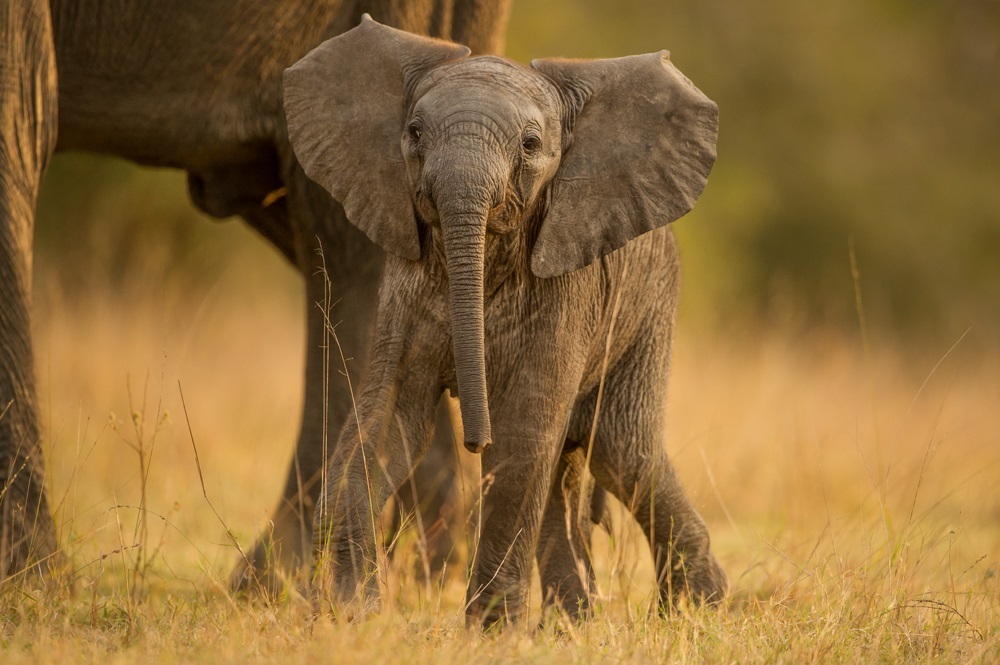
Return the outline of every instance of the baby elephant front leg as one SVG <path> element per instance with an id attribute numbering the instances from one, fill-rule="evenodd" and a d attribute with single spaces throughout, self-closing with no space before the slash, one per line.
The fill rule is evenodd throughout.
<path id="1" fill-rule="evenodd" d="M 313 534 L 315 551 L 313 580 L 314 604 L 319 612 L 344 615 L 348 618 L 378 610 L 380 605 L 377 572 L 377 545 L 375 536 L 381 506 L 385 501 L 387 480 L 370 445 L 366 445 L 357 434 L 357 427 L 350 427 L 341 438 L 327 468 L 327 476 L 314 516 Z"/>
<path id="2" fill-rule="evenodd" d="M 380 515 L 383 507 L 411 473 L 413 467 L 425 451 L 431 435 L 434 400 L 429 397 L 425 408 L 417 414 L 371 409 L 366 412 L 383 415 L 373 419 L 360 436 L 354 422 L 346 426 L 328 464 L 327 475 L 314 520 L 314 543 L 315 551 L 313 581 L 314 607 L 318 611 L 350 619 L 377 611 L 380 606 L 380 588 L 378 576 L 378 548 L 376 536 L 380 528 Z"/>
<path id="3" fill-rule="evenodd" d="M 540 526 L 551 483 L 557 450 L 556 440 L 562 432 L 547 432 L 545 426 L 532 427 L 525 421 L 520 422 L 519 435 L 511 436 L 501 420 L 494 425 L 494 445 L 483 454 L 482 518 L 480 535 L 468 591 L 467 624 L 488 627 L 507 622 L 517 622 L 525 616 L 528 608 L 528 593 Z"/>

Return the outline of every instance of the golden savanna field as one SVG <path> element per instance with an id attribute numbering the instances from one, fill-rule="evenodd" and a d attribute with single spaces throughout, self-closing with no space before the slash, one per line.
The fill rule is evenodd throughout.
<path id="1" fill-rule="evenodd" d="M 651 561 L 642 534 L 621 518 L 595 545 L 600 597 L 595 618 L 580 626 L 551 623 L 534 635 L 530 627 L 497 637 L 472 636 L 463 629 L 464 572 L 456 569 L 428 582 L 418 578 L 418 544 L 404 537 L 385 576 L 392 597 L 382 615 L 362 625 L 320 623 L 307 630 L 308 605 L 299 597 L 284 597 L 272 604 L 229 596 L 226 577 L 239 558 L 226 530 L 245 548 L 263 528 L 280 488 L 297 424 L 302 331 L 290 275 L 281 288 L 255 283 L 254 265 L 278 261 L 253 245 L 210 286 L 180 294 L 154 289 L 125 301 L 40 299 L 38 364 L 48 441 L 49 476 L 61 537 L 73 566 L 73 587 L 1 596 L 5 662 L 119 662 L 302 661 L 375 662 L 405 655 L 414 662 L 597 660 L 701 662 L 910 661 L 990 662 L 1000 656 L 1000 525 L 998 420 L 1000 357 L 972 331 L 950 348 L 908 352 L 883 339 L 872 339 L 867 353 L 857 335 L 703 334 L 681 325 L 670 396 L 669 451 L 711 529 L 719 557 L 732 579 L 732 595 L 720 610 L 692 610 L 664 620 L 654 615 Z M 187 420 L 194 435 L 209 503 L 203 496 Z M 139 520 L 143 492 L 139 452 L 144 454 L 146 525 Z M 540 618 L 536 587 L 532 623 Z"/>
<path id="2" fill-rule="evenodd" d="M 507 52 L 521 62 L 537 56 L 604 57 L 671 49 L 675 63 L 720 106 L 719 159 L 696 210 L 675 224 L 685 276 L 669 393 L 668 452 L 712 535 L 714 551 L 730 577 L 730 594 L 719 608 L 683 607 L 669 618 L 656 615 L 652 563 L 644 537 L 616 504 L 610 532 L 596 531 L 597 602 L 593 618 L 578 624 L 542 616 L 536 578 L 529 622 L 500 634 L 481 635 L 464 629 L 466 534 L 461 534 L 459 562 L 427 580 L 421 572 L 421 544 L 412 529 L 393 543 L 393 561 L 380 572 L 387 599 L 380 615 L 358 624 L 311 619 L 310 603 L 292 591 L 272 600 L 231 594 L 227 577 L 266 525 L 282 487 L 301 415 L 305 308 L 300 277 L 242 223 L 201 218 L 187 202 L 183 174 L 151 171 L 96 157 L 60 154 L 51 166 L 41 197 L 36 232 L 34 340 L 48 490 L 66 563 L 68 584 L 0 585 L 0 663 L 400 662 L 415 663 L 573 662 L 646 663 L 1000 662 L 1000 228 L 1000 131 L 1000 13 L 986 3 L 845 2 L 820 5 L 767 0 L 750 5 L 714 0 L 698 2 L 515 0 Z"/>

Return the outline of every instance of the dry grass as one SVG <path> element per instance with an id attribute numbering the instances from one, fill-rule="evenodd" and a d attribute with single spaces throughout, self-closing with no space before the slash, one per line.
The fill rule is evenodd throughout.
<path id="1" fill-rule="evenodd" d="M 687 611 L 665 620 L 652 615 L 651 563 L 640 533 L 618 518 L 611 538 L 597 537 L 600 601 L 595 618 L 580 627 L 551 624 L 537 632 L 518 630 L 485 639 L 465 633 L 461 611 L 464 588 L 460 572 L 432 585 L 416 581 L 417 547 L 405 539 L 388 577 L 392 597 L 382 615 L 360 625 L 320 623 L 307 629 L 308 609 L 300 599 L 285 598 L 274 604 L 231 598 L 224 587 L 238 556 L 226 530 L 245 548 L 262 528 L 282 485 L 301 400 L 302 317 L 290 278 L 281 289 L 264 289 L 229 271 L 212 290 L 192 294 L 151 293 L 145 300 L 69 302 L 52 295 L 40 298 L 36 335 L 49 477 L 62 542 L 74 570 L 73 587 L 0 592 L 0 653 L 5 664 L 59 662 L 397 661 L 447 663 L 518 661 L 724 662 L 993 662 L 1000 659 L 1000 492 L 1000 353 L 973 331 L 956 346 L 917 352 L 874 339 L 867 355 L 856 341 L 817 334 L 801 339 L 778 335 L 743 340 L 741 331 L 706 337 L 685 329 L 678 340 L 671 396 L 670 449 L 687 487 L 709 522 L 719 557 L 734 582 L 731 598 L 721 611 Z M 207 492 L 225 527 L 204 499 L 177 387 L 181 381 Z"/>

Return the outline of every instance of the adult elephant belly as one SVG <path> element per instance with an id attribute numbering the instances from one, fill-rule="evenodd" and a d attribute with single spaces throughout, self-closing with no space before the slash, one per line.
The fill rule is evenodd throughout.
<path id="1" fill-rule="evenodd" d="M 336 302 L 337 335 L 355 380 L 366 368 L 368 340 L 382 265 L 382 254 L 346 221 L 342 209 L 303 174 L 288 143 L 281 97 L 281 72 L 323 40 L 355 26 L 366 11 L 381 22 L 413 32 L 453 38 L 480 52 L 496 52 L 502 42 L 510 1 L 452 0 L 375 1 L 303 0 L 264 2 L 257 0 L 180 0 L 169 3 L 135 3 L 122 0 L 50 1 L 58 74 L 59 150 L 85 150 L 123 157 L 143 164 L 181 168 L 188 172 L 191 198 L 200 209 L 216 217 L 239 215 L 276 247 L 303 274 L 308 317 L 305 386 L 301 426 L 284 493 L 275 512 L 273 534 L 253 547 L 248 566 L 239 566 L 232 581 L 241 587 L 256 579 L 264 589 L 277 589 L 280 569 L 295 573 L 309 558 L 311 512 L 318 492 L 324 440 L 335 441 L 351 405 L 350 387 L 328 352 L 328 314 L 315 304 Z M 424 476 L 440 482 L 440 459 L 426 473 L 416 472 L 418 490 Z M 452 447 L 450 432 L 445 432 L 438 445 Z M 427 494 L 439 498 L 449 494 L 438 489 Z"/>

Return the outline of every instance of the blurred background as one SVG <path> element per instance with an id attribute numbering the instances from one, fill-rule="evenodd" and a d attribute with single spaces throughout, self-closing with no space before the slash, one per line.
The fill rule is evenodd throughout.
<path id="1" fill-rule="evenodd" d="M 996 327 L 1000 319 L 1000 4 L 987 1 L 884 0 L 802 4 L 785 0 L 739 3 L 722 0 L 667 2 L 568 0 L 546 3 L 546 11 L 518 7 L 509 50 L 518 59 L 544 53 L 600 57 L 668 48 L 675 63 L 720 106 L 719 158 L 704 198 L 689 219 L 677 223 L 685 258 L 687 303 L 702 321 L 725 326 L 736 316 L 803 327 L 857 325 L 849 248 L 853 241 L 869 323 L 905 337 L 958 334 L 966 327 Z"/>
<path id="2" fill-rule="evenodd" d="M 778 325 L 796 330 L 857 326 L 856 285 L 862 297 L 868 326 L 903 340 L 941 342 L 965 331 L 996 337 L 1000 315 L 1000 5 L 989 0 L 882 0 L 811 4 L 779 0 L 739 3 L 718 0 L 681 0 L 667 3 L 648 0 L 548 0 L 514 3 L 507 54 L 523 62 L 539 56 L 609 57 L 669 49 L 676 64 L 721 107 L 719 158 L 704 197 L 690 215 L 676 224 L 684 257 L 684 322 L 726 331 L 737 322 L 746 330 Z M 261 252 L 255 236 L 237 223 L 204 222 L 188 203 L 182 174 L 147 170 L 96 157 L 59 156 L 51 169 L 42 198 L 37 233 L 39 281 L 55 280 L 66 290 L 129 290 L 144 280 L 212 283 L 229 265 Z M 257 271 L 284 271 L 276 257 L 252 261 Z M 855 283 L 849 258 L 853 244 L 857 270 Z"/>
<path id="3" fill-rule="evenodd" d="M 960 589 L 996 575 L 1000 500 L 996 492 L 1000 390 L 1000 5 L 993 0 L 846 0 L 839 2 L 684 0 L 515 0 L 506 52 L 522 62 L 537 57 L 610 57 L 670 49 L 674 63 L 721 107 L 718 163 L 694 212 L 676 223 L 685 276 L 672 384 L 668 446 L 678 472 L 705 518 L 738 597 L 776 595 L 830 589 L 836 606 L 838 583 L 893 569 L 907 555 L 936 573 L 905 578 L 913 589 L 957 587 L 943 562 L 957 561 Z M 227 544 L 226 527 L 246 546 L 261 532 L 279 493 L 300 418 L 304 307 L 300 279 L 280 257 L 240 221 L 209 221 L 189 205 L 183 173 L 141 169 L 120 161 L 85 155 L 57 155 L 44 182 L 36 233 L 36 350 L 49 476 L 62 543 L 77 543 L 89 574 L 102 575 L 102 555 L 123 543 L 118 513 L 135 518 L 141 485 L 137 452 L 149 455 L 148 502 L 170 576 L 224 580 L 237 556 Z M 191 418 L 207 491 L 227 527 L 204 504 L 186 422 Z M 821 585 L 802 572 L 818 562 L 831 566 Z"/>

